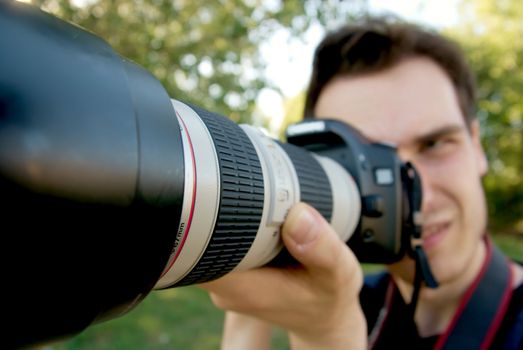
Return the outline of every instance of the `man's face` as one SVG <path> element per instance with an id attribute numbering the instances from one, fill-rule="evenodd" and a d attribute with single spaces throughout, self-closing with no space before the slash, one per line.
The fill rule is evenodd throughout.
<path id="1" fill-rule="evenodd" d="M 486 207 L 480 178 L 487 170 L 486 160 L 480 144 L 478 125 L 474 121 L 469 130 L 460 110 L 455 90 L 450 80 L 436 64 L 426 58 L 411 58 L 385 71 L 353 77 L 339 77 L 331 81 L 322 92 L 315 109 L 316 116 L 323 118 L 333 118 L 349 123 L 373 141 L 391 143 L 397 146 L 400 157 L 413 163 L 422 178 L 423 201 L 422 205 L 423 227 L 423 245 L 434 273 L 440 283 L 450 282 L 460 277 L 468 267 L 475 264 L 481 254 L 481 240 L 486 224 Z M 408 281 L 412 280 L 413 265 L 411 260 L 405 259 L 391 267 L 392 271 Z"/>

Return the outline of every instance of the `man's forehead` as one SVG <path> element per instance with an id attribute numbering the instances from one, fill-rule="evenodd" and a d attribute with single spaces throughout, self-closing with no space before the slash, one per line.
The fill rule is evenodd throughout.
<path id="1" fill-rule="evenodd" d="M 351 124 L 368 137 L 374 140 L 398 144 L 417 139 L 449 125 L 465 125 L 454 87 L 451 81 L 441 69 L 432 62 L 422 59 L 411 59 L 387 71 L 358 77 L 340 77 L 335 79 L 327 85 L 320 95 L 315 111 L 318 116 L 326 118 L 335 118 Z"/>
<path id="2" fill-rule="evenodd" d="M 395 121 L 393 117 L 382 116 L 384 117 L 372 119 L 368 118 L 364 119 L 352 118 L 344 118 L 343 120 L 353 126 L 369 139 L 376 142 L 385 142 L 393 144 L 397 146 L 421 142 L 441 136 L 456 133 L 467 130 L 463 120 L 457 119 L 430 118 L 423 122 L 421 121 L 417 123 L 411 122 L 402 122 L 401 120 Z"/>

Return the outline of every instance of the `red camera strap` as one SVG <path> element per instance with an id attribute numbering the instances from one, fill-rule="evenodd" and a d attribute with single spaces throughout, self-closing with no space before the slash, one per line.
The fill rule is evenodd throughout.
<path id="1" fill-rule="evenodd" d="M 480 272 L 461 300 L 460 305 L 446 331 L 438 339 L 435 348 L 448 350 L 455 349 L 488 349 L 491 344 L 505 314 L 512 295 L 512 271 L 508 260 L 487 238 L 487 256 Z"/>
<path id="2" fill-rule="evenodd" d="M 513 278 L 510 261 L 486 238 L 487 253 L 480 272 L 461 298 L 460 304 L 445 332 L 438 337 L 434 349 L 441 350 L 488 349 L 494 338 L 506 313 L 513 292 L 512 283 Z M 380 342 L 380 336 L 387 332 L 388 324 L 394 321 L 389 317 L 397 296 L 398 291 L 391 279 L 386 292 L 385 303 L 379 314 L 378 319 L 369 337 L 369 348 L 371 349 Z"/>

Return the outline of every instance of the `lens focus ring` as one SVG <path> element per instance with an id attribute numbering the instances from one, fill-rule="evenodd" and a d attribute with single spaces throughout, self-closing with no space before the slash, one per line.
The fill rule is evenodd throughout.
<path id="1" fill-rule="evenodd" d="M 188 275 L 178 282 L 176 286 L 188 285 L 203 282 L 220 277 L 231 271 L 245 256 L 252 244 L 259 228 L 263 211 L 264 193 L 263 175 L 259 158 L 250 140 L 243 130 L 233 122 L 226 118 L 212 114 L 195 106 L 191 106 L 197 113 L 208 128 L 214 143 L 219 161 L 221 194 L 217 219 L 210 241 L 201 258 Z"/>
<path id="2" fill-rule="evenodd" d="M 291 160 L 296 170 L 300 188 L 300 201 L 308 203 L 321 213 L 327 221 L 331 220 L 333 205 L 333 199 L 330 185 L 327 174 L 318 161 L 308 152 L 291 144 L 280 144 Z"/>

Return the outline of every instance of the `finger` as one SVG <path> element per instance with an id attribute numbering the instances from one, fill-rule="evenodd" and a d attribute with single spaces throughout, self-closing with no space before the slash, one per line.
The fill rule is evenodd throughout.
<path id="1" fill-rule="evenodd" d="M 290 211 L 282 230 L 282 237 L 288 251 L 309 271 L 315 275 L 327 278 L 332 278 L 332 274 L 342 274 L 341 278 L 350 277 L 350 273 L 357 269 L 358 264 L 355 257 L 345 244 L 327 222 L 315 209 L 304 203 L 299 203 Z M 351 270 L 347 269 L 347 265 L 356 267 Z"/>

